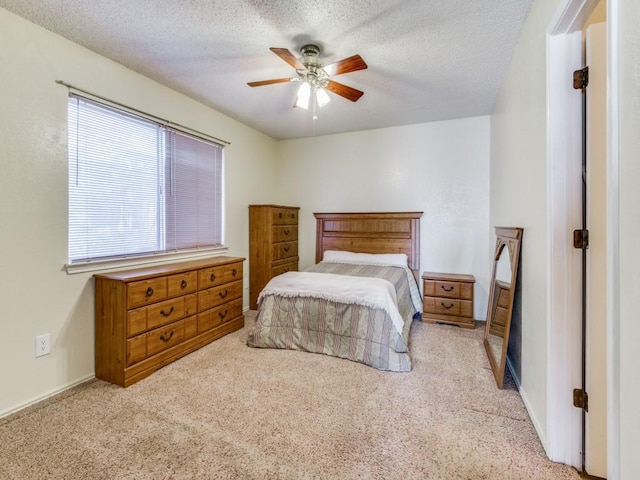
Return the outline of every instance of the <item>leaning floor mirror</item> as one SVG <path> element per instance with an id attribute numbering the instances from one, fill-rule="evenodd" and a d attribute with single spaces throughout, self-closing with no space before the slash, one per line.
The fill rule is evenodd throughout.
<path id="1" fill-rule="evenodd" d="M 484 345 L 498 388 L 502 390 L 504 378 L 510 329 L 516 288 L 516 283 L 523 229 L 518 227 L 496 227 L 496 246 L 493 261 L 493 267 L 484 336 Z"/>

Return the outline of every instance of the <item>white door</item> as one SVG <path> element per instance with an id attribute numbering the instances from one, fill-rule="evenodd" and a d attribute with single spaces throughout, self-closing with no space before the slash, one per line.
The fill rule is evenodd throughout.
<path id="1" fill-rule="evenodd" d="M 590 475 L 605 478 L 607 474 L 607 431 L 606 406 L 607 388 L 606 339 L 607 335 L 606 320 L 607 307 L 606 298 L 607 285 L 606 244 L 607 171 L 606 166 L 607 98 L 606 79 L 606 23 L 598 23 L 587 26 L 585 47 L 586 64 L 589 68 L 589 82 L 586 90 L 587 150 L 587 172 L 586 176 L 587 194 L 587 228 L 589 232 L 589 247 L 587 251 L 586 356 L 586 391 L 588 395 L 588 411 L 585 416 L 585 470 Z"/>

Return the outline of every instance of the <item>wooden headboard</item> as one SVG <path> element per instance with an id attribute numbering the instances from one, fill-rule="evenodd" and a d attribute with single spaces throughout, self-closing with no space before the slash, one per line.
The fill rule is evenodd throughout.
<path id="1" fill-rule="evenodd" d="M 383 213 L 314 213 L 317 222 L 316 233 L 316 263 L 321 261 L 326 250 L 349 251 L 363 253 L 405 253 L 408 257 L 408 265 L 417 279 L 420 266 L 420 219 L 423 212 L 387 212 Z"/>

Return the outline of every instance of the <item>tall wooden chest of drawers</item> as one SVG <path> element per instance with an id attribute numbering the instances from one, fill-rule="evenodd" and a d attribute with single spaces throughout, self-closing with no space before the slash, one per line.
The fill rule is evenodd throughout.
<path id="1" fill-rule="evenodd" d="M 243 258 L 222 256 L 205 259 L 95 275 L 95 369 L 97 378 L 126 387 L 142 379 L 162 367 L 220 337 L 244 327 L 243 306 Z"/>
<path id="2" fill-rule="evenodd" d="M 275 205 L 249 205 L 249 228 L 250 240 L 249 244 L 250 296 L 250 309 L 257 309 L 257 300 L 260 293 L 271 278 L 285 272 L 298 270 L 298 221 L 299 207 L 295 207 Z"/>
<path id="3" fill-rule="evenodd" d="M 473 313 L 474 309 L 473 302 L 473 294 L 475 279 L 473 275 L 453 274 L 426 272 L 422 275 L 423 283 L 423 309 L 422 320 L 431 323 L 446 323 L 468 328 L 475 328 Z"/>

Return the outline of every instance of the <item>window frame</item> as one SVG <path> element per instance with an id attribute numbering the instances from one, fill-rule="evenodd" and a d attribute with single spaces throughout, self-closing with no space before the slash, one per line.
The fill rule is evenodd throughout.
<path id="1" fill-rule="evenodd" d="M 166 129 L 175 131 L 215 145 L 221 148 L 220 185 L 221 197 L 220 202 L 220 245 L 205 246 L 169 251 L 135 254 L 119 257 L 101 258 L 72 262 L 69 257 L 69 211 L 67 215 L 67 259 L 64 268 L 68 274 L 84 273 L 166 263 L 172 261 L 195 259 L 225 254 L 228 250 L 228 246 L 224 243 L 226 235 L 225 226 L 226 188 L 225 173 L 226 165 L 224 149 L 230 143 L 182 125 L 162 119 L 152 115 L 90 93 L 68 85 L 70 94 L 66 97 L 67 111 L 69 97 L 76 97 L 104 105 L 105 107 L 119 111 L 126 115 L 130 115 L 153 122 Z M 67 176 L 69 174 L 70 163 L 67 163 Z M 67 118 L 67 128 L 69 128 L 69 118 Z M 70 161 L 69 152 L 66 161 Z M 67 152 L 71 149 L 68 144 Z"/>

